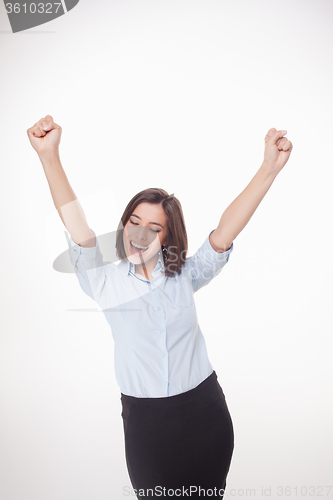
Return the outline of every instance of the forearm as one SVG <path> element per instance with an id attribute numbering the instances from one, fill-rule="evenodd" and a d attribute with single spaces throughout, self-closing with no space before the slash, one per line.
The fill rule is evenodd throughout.
<path id="1" fill-rule="evenodd" d="M 222 247 L 228 248 L 237 236 L 247 224 L 257 208 L 273 182 L 275 177 L 272 174 L 266 164 L 263 163 L 248 185 L 232 203 L 227 208 L 222 215 L 218 226 L 216 230 Z"/>
<path id="2" fill-rule="evenodd" d="M 86 242 L 90 238 L 92 234 L 90 230 L 83 210 L 80 203 L 75 194 L 68 180 L 60 160 L 59 154 L 53 153 L 52 155 L 44 156 L 39 156 L 49 185 L 54 204 L 62 221 L 75 242 L 78 243 Z M 93 246 L 93 244 L 88 246 Z"/>

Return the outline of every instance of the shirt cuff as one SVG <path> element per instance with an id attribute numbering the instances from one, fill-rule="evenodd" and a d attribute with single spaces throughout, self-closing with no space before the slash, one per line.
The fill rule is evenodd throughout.
<path id="1" fill-rule="evenodd" d="M 90 228 L 89 228 L 92 232 L 96 238 L 96 245 L 93 247 L 82 247 L 77 244 L 73 241 L 72 237 L 70 235 L 69 242 L 69 251 L 70 259 L 73 265 L 76 266 L 78 260 L 81 254 L 84 256 L 84 261 L 88 263 L 97 260 L 99 261 L 101 256 L 97 238 L 96 233 Z"/>
<path id="2" fill-rule="evenodd" d="M 228 262 L 229 258 L 230 255 L 233 250 L 234 245 L 232 241 L 231 247 L 227 250 L 222 252 L 215 251 L 211 244 L 209 240 L 210 235 L 215 231 L 215 229 L 210 232 L 203 245 L 203 249 L 206 255 L 208 255 L 209 259 L 215 262 L 219 262 L 224 261 Z"/>

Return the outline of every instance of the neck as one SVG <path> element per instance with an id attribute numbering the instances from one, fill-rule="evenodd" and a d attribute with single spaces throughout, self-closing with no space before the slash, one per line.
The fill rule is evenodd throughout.
<path id="1" fill-rule="evenodd" d="M 158 253 L 152 257 L 148 262 L 144 262 L 142 266 L 142 264 L 136 264 L 135 267 L 135 272 L 144 276 L 149 280 L 151 280 L 152 276 L 152 272 L 156 266 L 159 257 Z"/>

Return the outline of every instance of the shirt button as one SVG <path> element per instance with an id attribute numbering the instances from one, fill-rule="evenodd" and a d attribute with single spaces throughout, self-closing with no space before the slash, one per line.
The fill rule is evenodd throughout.
<path id="1" fill-rule="evenodd" d="M 159 305 L 157 308 L 158 312 L 161 308 Z"/>

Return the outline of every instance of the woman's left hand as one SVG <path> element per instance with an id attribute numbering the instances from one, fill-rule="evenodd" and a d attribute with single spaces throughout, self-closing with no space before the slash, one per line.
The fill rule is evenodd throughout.
<path id="1" fill-rule="evenodd" d="M 271 172 L 277 175 L 282 169 L 288 160 L 290 156 L 293 146 L 291 142 L 286 137 L 282 137 L 288 132 L 285 130 L 281 130 L 277 131 L 275 128 L 271 128 L 268 132 L 265 138 L 265 143 L 264 162 Z"/>

